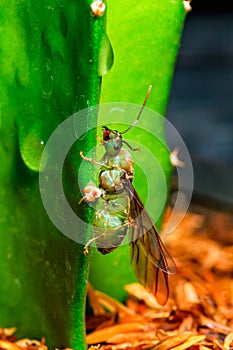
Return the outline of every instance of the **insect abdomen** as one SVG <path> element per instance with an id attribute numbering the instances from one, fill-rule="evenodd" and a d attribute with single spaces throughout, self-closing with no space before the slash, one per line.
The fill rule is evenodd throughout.
<path id="1" fill-rule="evenodd" d="M 94 227 L 94 231 L 95 237 L 98 237 L 98 240 L 96 240 L 96 245 L 98 250 L 103 254 L 109 253 L 114 250 L 120 245 L 124 238 L 127 232 L 128 226 L 128 215 L 126 206 L 115 202 L 116 201 L 112 201 L 108 203 L 105 203 L 104 207 L 98 210 L 95 216 Z"/>

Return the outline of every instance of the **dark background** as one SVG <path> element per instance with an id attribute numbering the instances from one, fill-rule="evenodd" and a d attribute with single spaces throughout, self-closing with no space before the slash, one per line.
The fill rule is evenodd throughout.
<path id="1" fill-rule="evenodd" d="M 203 13 L 208 14 L 215 13 L 219 14 L 220 13 L 227 13 L 231 12 L 233 7 L 231 1 L 225 1 L 219 2 L 221 1 L 215 2 L 212 0 L 192 0 L 191 5 L 193 14 L 198 14 Z"/>
<path id="2" fill-rule="evenodd" d="M 233 13 L 230 0 L 221 4 L 208 1 L 192 0 L 192 11 L 187 16 L 176 66 L 170 99 L 166 116 L 178 130 L 186 144 L 192 159 L 194 170 L 194 191 L 193 198 L 198 200 L 205 201 L 212 205 L 233 208 Z"/>

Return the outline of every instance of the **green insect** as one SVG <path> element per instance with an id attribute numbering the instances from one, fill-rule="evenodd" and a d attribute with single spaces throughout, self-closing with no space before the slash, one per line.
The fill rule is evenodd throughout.
<path id="1" fill-rule="evenodd" d="M 127 142 L 123 140 L 122 136 L 137 124 L 149 96 L 151 89 L 150 85 L 147 94 L 139 113 L 136 119 L 131 126 L 122 132 L 116 130 L 112 130 L 105 126 L 102 128 L 103 144 L 105 148 L 105 154 L 100 162 L 95 161 L 94 159 L 85 157 L 81 151 L 80 156 L 85 160 L 101 166 L 98 177 L 98 187 L 93 183 L 89 183 L 84 189 L 84 196 L 80 202 L 85 199 L 88 203 L 97 202 L 100 207 L 96 209 L 94 223 L 94 237 L 87 242 L 83 253 L 88 254 L 88 248 L 94 241 L 98 250 L 103 254 L 108 254 L 117 248 L 122 242 L 129 230 L 131 264 L 134 272 L 139 281 L 152 291 L 161 305 L 165 304 L 169 295 L 168 274 L 173 274 L 176 270 L 175 264 L 163 244 L 155 226 L 152 220 L 146 211 L 143 204 L 133 186 L 134 170 L 133 161 L 130 152 L 123 147 L 124 143 L 133 151 L 139 150 L 131 147 Z"/>

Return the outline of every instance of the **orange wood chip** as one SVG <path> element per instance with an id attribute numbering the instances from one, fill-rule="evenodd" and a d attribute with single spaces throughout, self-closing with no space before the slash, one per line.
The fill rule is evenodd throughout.
<path id="1" fill-rule="evenodd" d="M 191 333 L 190 332 L 186 332 L 184 333 L 175 335 L 167 338 L 163 340 L 158 344 L 154 347 L 153 346 L 153 350 L 166 350 L 171 349 L 180 344 L 186 341 L 191 335 Z"/>
<path id="2" fill-rule="evenodd" d="M 125 324 L 120 324 L 109 327 L 103 329 L 97 330 L 87 335 L 86 340 L 88 345 L 89 344 L 94 344 L 98 343 L 105 342 L 110 338 L 118 334 L 125 333 L 129 333 L 135 331 L 141 331 L 144 329 L 144 325 L 140 323 L 127 323 Z"/>
<path id="3" fill-rule="evenodd" d="M 143 300 L 147 306 L 160 309 L 161 307 L 156 300 L 155 296 L 149 291 L 144 288 L 141 284 L 137 283 L 133 283 L 125 286 L 125 289 L 129 294 L 134 296 L 140 300 Z"/>
<path id="4" fill-rule="evenodd" d="M 22 350 L 22 348 L 14 343 L 11 342 L 6 340 L 1 340 L 0 338 L 0 349 L 7 350 Z"/>
<path id="5" fill-rule="evenodd" d="M 225 337 L 224 342 L 224 349 L 229 350 L 231 350 L 233 347 L 233 332 L 230 333 Z"/>

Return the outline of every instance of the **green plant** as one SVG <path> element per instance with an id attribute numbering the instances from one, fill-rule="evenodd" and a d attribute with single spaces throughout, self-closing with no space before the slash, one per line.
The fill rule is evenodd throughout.
<path id="1" fill-rule="evenodd" d="M 0 72 L 1 85 L 0 154 L 2 165 L 0 172 L 1 185 L 0 196 L 0 268 L 1 272 L 0 295 L 0 324 L 6 326 L 16 325 L 19 337 L 25 336 L 33 338 L 45 337 L 50 348 L 59 347 L 71 347 L 75 349 L 86 349 L 84 319 L 86 291 L 90 256 L 83 256 L 83 246 L 65 237 L 50 221 L 42 205 L 38 182 L 41 154 L 50 135 L 61 122 L 77 111 L 98 104 L 100 95 L 101 75 L 108 72 L 112 63 L 111 47 L 105 35 L 105 20 L 108 16 L 108 32 L 115 54 L 115 65 L 111 73 L 104 78 L 101 102 L 120 101 L 140 103 L 148 82 L 154 84 L 153 95 L 148 106 L 164 114 L 169 93 L 175 61 L 179 45 L 185 14 L 182 1 L 159 0 L 142 3 L 135 1 L 126 4 L 113 2 L 108 4 L 107 13 L 102 17 L 94 17 L 90 10 L 91 1 L 53 0 L 36 2 L 31 0 L 7 2 L 3 0 L 1 5 L 0 28 L 1 55 Z M 66 194 L 73 209 L 78 212 L 77 202 L 81 195 L 77 185 L 77 177 L 80 160 L 79 150 L 87 151 L 95 145 L 95 136 L 93 132 L 72 147 L 64 166 L 64 185 Z M 85 209 L 79 215 L 91 222 L 92 211 Z M 86 163 L 86 181 L 92 176 L 92 167 Z M 97 115 L 92 112 L 89 123 L 95 127 Z M 109 275 L 101 270 L 104 276 L 102 280 L 106 281 Z M 103 261 L 94 266 L 100 271 Z M 150 54 L 146 56 L 145 51 L 149 50 Z M 164 164 L 168 164 L 166 155 Z M 135 36 L 132 42 L 132 32 Z M 123 266 L 127 263 L 124 258 Z M 114 255 L 108 258 L 115 259 Z"/>
<path id="2" fill-rule="evenodd" d="M 186 12 L 182 1 L 166 1 L 148 1 L 143 3 L 134 1 L 123 5 L 119 2 L 112 2 L 108 4 L 108 12 L 107 31 L 115 53 L 115 61 L 111 72 L 104 77 L 101 98 L 101 102 L 130 102 L 138 105 L 142 103 L 148 85 L 152 84 L 153 88 L 146 106 L 164 116 L 170 92 L 177 54 L 179 49 Z M 94 287 L 107 293 L 123 301 L 126 296 L 124 285 L 135 279 L 130 267 L 129 246 L 124 246 L 107 256 L 103 256 L 94 250 L 90 274 L 90 278 Z M 169 154 L 164 146 L 147 133 L 138 132 L 133 130 L 130 132 L 133 139 L 140 140 L 152 153 L 159 161 L 166 177 L 168 194 L 171 171 Z M 141 186 L 146 181 L 143 175 L 137 168 L 134 184 L 141 198 L 145 201 L 147 194 L 147 186 Z M 139 123 L 142 128 L 152 130 L 158 128 L 157 133 L 163 140 L 164 131 L 155 119 L 154 124 L 148 125 L 148 120 L 142 115 Z M 157 184 L 155 199 L 153 205 L 157 206 L 160 200 L 160 184 Z M 157 221 L 157 227 L 160 228 L 162 217 Z M 155 169 L 154 178 L 159 177 Z M 148 165 L 152 160 L 146 159 Z M 143 153 L 138 156 L 143 158 Z"/>

